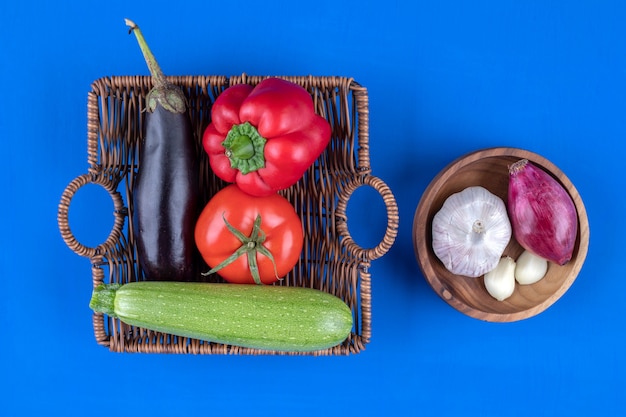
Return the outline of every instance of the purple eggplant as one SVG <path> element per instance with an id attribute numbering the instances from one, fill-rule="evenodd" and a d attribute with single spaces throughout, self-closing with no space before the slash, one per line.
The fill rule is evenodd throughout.
<path id="1" fill-rule="evenodd" d="M 144 132 L 140 145 L 138 169 L 133 186 L 133 231 L 139 265 L 146 280 L 190 281 L 194 279 L 197 253 L 194 241 L 194 230 L 198 212 L 198 159 L 191 122 L 187 110 L 187 99 L 182 89 L 168 81 L 156 61 L 137 25 L 127 18 L 126 23 L 135 35 L 151 73 L 153 87 L 146 97 Z"/>

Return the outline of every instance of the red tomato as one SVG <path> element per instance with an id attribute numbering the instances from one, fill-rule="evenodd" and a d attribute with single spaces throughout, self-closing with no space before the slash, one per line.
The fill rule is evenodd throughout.
<path id="1" fill-rule="evenodd" d="M 303 229 L 301 220 L 288 200 L 278 194 L 262 197 L 256 197 L 243 192 L 235 183 L 225 187 L 212 197 L 200 215 L 195 228 L 195 241 L 201 255 L 210 268 L 230 283 L 269 284 L 283 277 L 292 270 L 300 257 L 303 245 Z M 222 266 L 230 257 L 234 257 L 229 264 Z M 258 282 L 254 276 L 256 267 L 258 271 Z"/>

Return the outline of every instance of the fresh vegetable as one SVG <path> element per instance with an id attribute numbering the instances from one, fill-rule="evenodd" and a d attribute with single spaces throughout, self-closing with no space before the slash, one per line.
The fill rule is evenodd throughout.
<path id="1" fill-rule="evenodd" d="M 433 240 L 432 245 L 434 252 L 448 270 L 455 274 L 471 277 L 478 277 L 495 268 L 511 238 L 511 227 L 504 202 L 499 198 L 481 186 L 471 186 L 449 196 L 445 201 L 442 207 L 435 215 L 432 222 L 432 228 Z"/>
<path id="2" fill-rule="evenodd" d="M 255 87 L 245 84 L 231 86 L 217 97 L 211 111 L 212 120 L 203 133 L 203 145 L 209 157 L 209 161 L 215 175 L 230 183 L 236 183 L 246 192 L 255 196 L 268 196 L 295 184 L 319 156 L 329 143 L 331 131 L 328 121 L 315 113 L 311 96 L 303 87 L 282 79 L 269 78 L 262 81 Z"/>
<path id="3" fill-rule="evenodd" d="M 510 297 L 513 293 L 515 289 L 515 284 L 516 280 L 514 275 L 516 267 L 516 263 L 510 256 L 504 256 L 499 261 L 496 267 L 484 275 L 484 284 L 489 294 L 498 301 L 502 301 Z"/>
<path id="4" fill-rule="evenodd" d="M 538 256 L 525 249 L 516 261 L 515 276 L 516 281 L 521 285 L 528 285 L 536 283 L 546 275 L 548 268 L 548 261 Z"/>
<path id="5" fill-rule="evenodd" d="M 231 283 L 270 284 L 283 277 L 292 270 L 300 257 L 303 245 L 303 228 L 302 223 L 293 206 L 285 198 L 278 194 L 262 197 L 256 197 L 244 192 L 235 184 L 230 184 L 222 189 L 211 198 L 199 216 L 195 230 L 195 241 L 200 253 L 207 264 L 212 268 L 208 273 L 217 273 L 223 278 Z"/>
<path id="6" fill-rule="evenodd" d="M 154 282 L 144 281 L 125 284 L 104 284 L 95 288 L 90 303 L 92 310 L 117 318 L 127 324 L 179 336 L 245 347 L 279 351 L 311 351 L 329 348 L 341 343 L 349 336 L 353 325 L 351 310 L 340 298 L 327 293 L 309 288 L 188 282 Z"/>
<path id="7" fill-rule="evenodd" d="M 566 264 L 571 259 L 577 234 L 578 225 L 577 212 L 571 197 L 559 182 L 542 169 L 537 167 L 526 159 L 522 159 L 509 167 L 508 207 L 509 215 L 512 225 L 514 237 L 523 248 L 549 261 L 562 265 Z"/>
<path id="8" fill-rule="evenodd" d="M 135 35 L 150 70 L 154 87 L 146 97 L 144 132 L 139 151 L 140 159 L 133 187 L 133 228 L 138 261 L 146 278 L 153 280 L 161 279 L 188 280 L 194 276 L 193 261 L 195 254 L 193 235 L 198 208 L 197 204 L 198 188 L 197 155 L 185 97 L 182 90 L 168 82 L 147 45 L 138 25 L 127 19 L 126 23 Z"/>

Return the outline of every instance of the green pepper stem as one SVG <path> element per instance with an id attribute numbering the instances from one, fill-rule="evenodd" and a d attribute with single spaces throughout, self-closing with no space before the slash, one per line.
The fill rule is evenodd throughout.
<path id="1" fill-rule="evenodd" d="M 231 157 L 235 157 L 241 159 L 249 159 L 254 156 L 255 152 L 254 150 L 254 146 L 251 139 L 246 135 L 239 136 L 231 143 L 230 148 L 227 152 L 227 156 Z"/>
<path id="2" fill-rule="evenodd" d="M 264 150 L 266 139 L 260 135 L 256 128 L 248 122 L 236 125 L 233 125 L 222 144 L 225 150 L 225 155 L 230 159 L 231 167 L 237 169 L 244 175 L 257 170 L 265 166 Z"/>
<path id="3" fill-rule="evenodd" d="M 125 19 L 126 26 L 129 26 L 129 33 L 134 33 L 152 77 L 153 88 L 146 97 L 148 110 L 153 113 L 159 103 L 167 110 L 174 113 L 182 113 L 186 111 L 187 105 L 186 99 L 181 89 L 175 86 L 167 80 L 156 59 L 149 47 L 139 27 L 134 22 L 129 19 Z"/>

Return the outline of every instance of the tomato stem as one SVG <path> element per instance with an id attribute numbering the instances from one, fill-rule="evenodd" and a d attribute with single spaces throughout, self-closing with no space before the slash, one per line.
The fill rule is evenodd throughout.
<path id="1" fill-rule="evenodd" d="M 276 263 L 272 254 L 263 244 L 266 239 L 266 234 L 261 228 L 261 218 L 260 213 L 255 219 L 250 236 L 245 235 L 229 223 L 224 214 L 222 216 L 227 228 L 242 244 L 236 251 L 223 261 L 203 275 L 209 275 L 216 272 L 230 264 L 243 255 L 247 255 L 248 264 L 252 276 L 256 284 L 262 284 L 257 261 L 257 253 L 267 257 L 272 261 L 276 278 L 279 278 L 277 270 Z"/>

